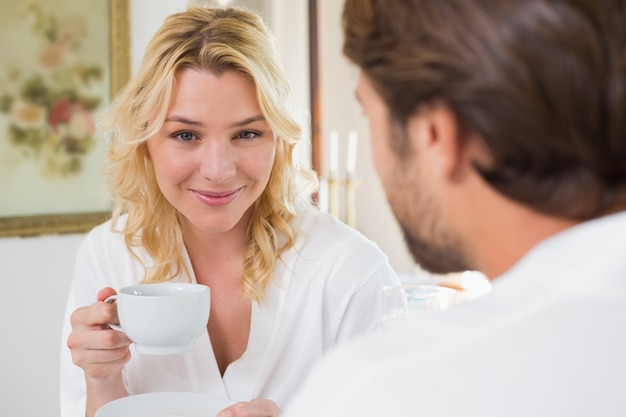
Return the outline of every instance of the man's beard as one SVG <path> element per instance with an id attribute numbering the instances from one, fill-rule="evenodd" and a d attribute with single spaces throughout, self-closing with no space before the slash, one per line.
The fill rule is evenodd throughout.
<path id="1" fill-rule="evenodd" d="M 474 269 L 466 257 L 459 240 L 444 223 L 441 212 L 434 197 L 426 185 L 426 181 L 420 174 L 418 169 L 409 170 L 406 159 L 397 162 L 393 177 L 393 186 L 387 190 L 387 197 L 395 217 L 401 228 L 408 248 L 414 259 L 424 270 L 437 274 L 460 272 Z M 419 167 L 420 161 L 413 155 L 412 163 L 414 168 Z"/>
<path id="2" fill-rule="evenodd" d="M 444 248 L 428 242 L 410 231 L 401 224 L 402 232 L 403 230 L 404 239 L 415 262 L 419 264 L 422 269 L 435 274 L 443 274 L 466 271 L 472 269 L 459 252 L 458 248 L 453 245 Z"/>

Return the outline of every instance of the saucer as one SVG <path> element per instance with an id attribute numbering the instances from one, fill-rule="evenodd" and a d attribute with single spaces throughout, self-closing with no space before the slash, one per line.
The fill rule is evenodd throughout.
<path id="1" fill-rule="evenodd" d="M 106 404 L 97 411 L 95 417 L 213 417 L 221 410 L 233 404 L 233 400 L 201 393 L 185 392 L 155 392 L 128 396 Z"/>

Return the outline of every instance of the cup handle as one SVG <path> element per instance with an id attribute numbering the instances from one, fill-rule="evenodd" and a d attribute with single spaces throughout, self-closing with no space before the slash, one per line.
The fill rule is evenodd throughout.
<path id="1" fill-rule="evenodd" d="M 108 297 L 103 301 L 107 303 L 112 303 L 116 302 L 117 298 L 117 294 L 115 294 Z M 111 323 L 108 323 L 108 326 L 113 329 L 117 331 L 124 332 L 122 328 L 119 325 Z"/>

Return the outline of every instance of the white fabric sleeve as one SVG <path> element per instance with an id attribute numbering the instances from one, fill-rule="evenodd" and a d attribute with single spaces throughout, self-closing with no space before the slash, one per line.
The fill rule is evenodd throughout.
<path id="1" fill-rule="evenodd" d="M 371 271 L 371 276 L 362 287 L 357 290 L 352 296 L 346 308 L 336 337 L 335 344 L 338 345 L 346 341 L 352 340 L 356 336 L 377 332 L 380 328 L 382 313 L 382 288 L 387 285 L 399 284 L 399 280 L 395 272 L 387 262 L 383 262 L 383 258 L 381 256 L 381 263 Z"/>
<path id="2" fill-rule="evenodd" d="M 113 285 L 109 276 L 113 273 L 107 264 L 111 264 L 109 247 L 105 243 L 109 226 L 105 224 L 98 227 L 88 234 L 79 247 L 77 253 L 73 278 L 68 297 L 62 331 L 60 369 L 60 405 L 62 417 L 84 417 L 86 410 L 86 388 L 83 370 L 73 363 L 70 350 L 67 345 L 68 337 L 71 331 L 70 319 L 73 312 L 78 308 L 90 305 L 97 301 L 97 292 L 104 287 Z"/>

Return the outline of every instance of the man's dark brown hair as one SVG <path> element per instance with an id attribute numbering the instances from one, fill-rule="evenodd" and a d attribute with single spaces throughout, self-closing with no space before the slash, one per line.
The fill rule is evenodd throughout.
<path id="1" fill-rule="evenodd" d="M 478 133 L 493 161 L 487 166 L 475 163 L 475 167 L 487 182 L 501 193 L 540 212 L 580 220 L 594 217 L 626 205 L 626 4 L 621 0 L 347 0 L 343 17 L 345 55 L 361 68 L 388 106 L 394 123 L 404 126 L 420 105 L 435 100 L 444 100 L 454 112 L 464 131 Z M 403 145 L 395 142 L 394 148 L 401 149 Z"/>

